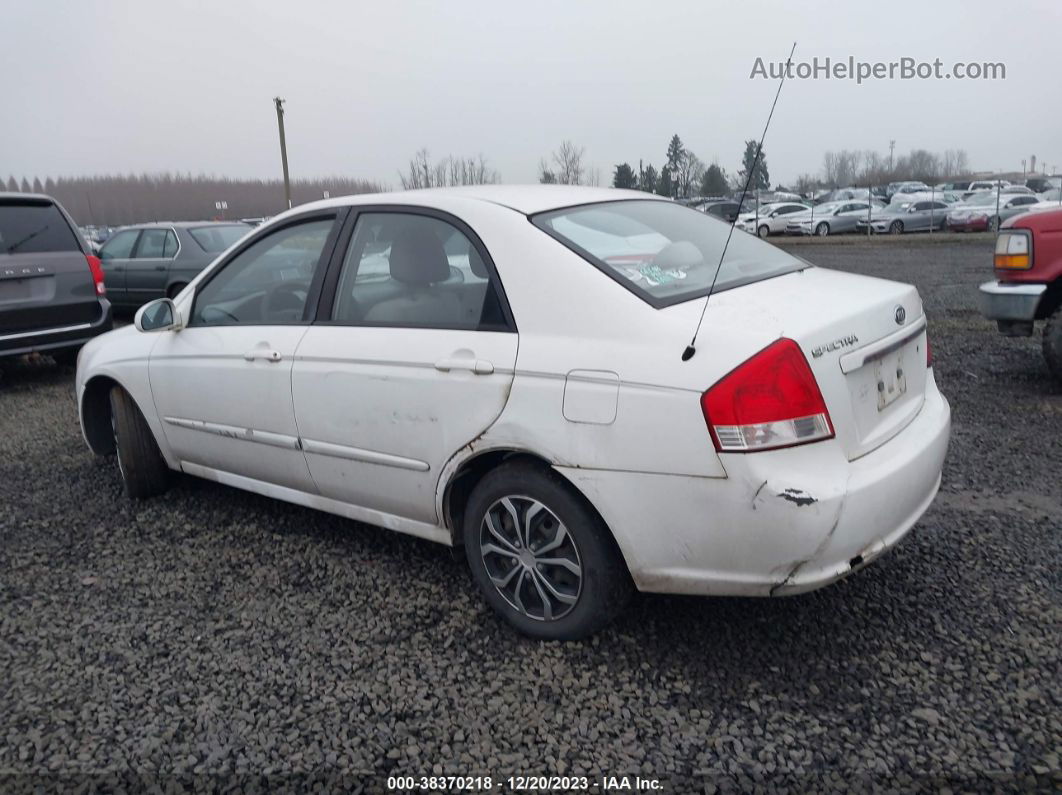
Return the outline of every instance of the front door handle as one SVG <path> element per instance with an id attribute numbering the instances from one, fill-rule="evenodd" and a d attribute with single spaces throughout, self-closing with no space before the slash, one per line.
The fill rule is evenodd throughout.
<path id="1" fill-rule="evenodd" d="M 254 348 L 244 353 L 243 358 L 248 361 L 253 361 L 257 359 L 261 359 L 271 362 L 277 362 L 281 361 L 283 357 L 279 351 L 262 348 Z"/>
<path id="2" fill-rule="evenodd" d="M 434 366 L 438 371 L 447 372 L 458 370 L 469 371 L 479 375 L 485 375 L 494 373 L 494 367 L 491 362 L 484 360 L 462 357 L 458 358 L 445 358 L 436 362 Z"/>

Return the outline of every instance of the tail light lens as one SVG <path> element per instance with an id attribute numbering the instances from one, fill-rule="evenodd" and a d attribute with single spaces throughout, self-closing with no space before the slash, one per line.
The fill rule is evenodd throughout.
<path id="1" fill-rule="evenodd" d="M 90 269 L 95 286 L 97 296 L 103 296 L 106 292 L 104 281 L 104 275 L 101 260 L 97 257 L 93 255 L 85 255 Z"/>
<path id="2" fill-rule="evenodd" d="M 704 393 L 701 398 L 702 409 L 717 452 L 750 452 L 792 446 L 832 438 L 834 429 L 819 387 L 803 353 L 792 339 L 782 338 L 741 364 Z"/>
<path id="3" fill-rule="evenodd" d="M 1032 243 L 1030 233 L 1026 230 L 1008 230 L 1000 233 L 997 237 L 994 256 L 994 268 L 1004 270 L 1026 270 L 1032 268 Z"/>

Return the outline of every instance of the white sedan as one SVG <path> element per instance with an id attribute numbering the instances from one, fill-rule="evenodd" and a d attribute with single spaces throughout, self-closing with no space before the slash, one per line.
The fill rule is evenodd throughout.
<path id="1" fill-rule="evenodd" d="M 738 217 L 736 226 L 744 231 L 757 235 L 761 238 L 765 238 L 772 234 L 780 234 L 785 232 L 787 224 L 794 214 L 807 212 L 809 208 L 804 203 L 790 202 L 778 202 L 764 205 L 757 211 L 743 213 Z"/>
<path id="2" fill-rule="evenodd" d="M 912 286 L 817 268 L 751 236 L 735 236 L 716 274 L 729 226 L 699 212 L 638 192 L 559 186 L 489 186 L 348 197 L 303 205 L 272 219 L 224 253 L 173 300 L 161 299 L 140 309 L 134 324 L 90 341 L 80 354 L 76 383 L 83 434 L 94 453 L 115 456 L 127 493 L 136 499 L 158 495 L 174 470 L 461 548 L 488 603 L 518 630 L 542 638 L 578 638 L 593 632 L 621 610 L 632 590 L 709 595 L 778 595 L 812 590 L 846 576 L 900 541 L 938 492 L 951 414 L 933 379 L 922 302 Z M 682 355 L 712 292 L 692 357 Z"/>

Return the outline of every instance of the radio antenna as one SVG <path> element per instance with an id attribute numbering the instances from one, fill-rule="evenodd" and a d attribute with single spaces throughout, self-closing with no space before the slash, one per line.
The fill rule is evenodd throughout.
<path id="1" fill-rule="evenodd" d="M 738 212 L 731 223 L 727 237 L 706 296 L 698 322 L 690 342 L 683 352 L 681 357 L 682 361 L 689 361 L 696 353 L 696 342 L 705 314 L 706 310 L 720 272 L 738 216 L 761 157 L 762 149 L 765 137 L 770 124 L 795 51 L 796 42 L 794 42 L 781 77 L 762 135 L 756 150 L 752 166 L 749 170 L 738 205 Z"/>

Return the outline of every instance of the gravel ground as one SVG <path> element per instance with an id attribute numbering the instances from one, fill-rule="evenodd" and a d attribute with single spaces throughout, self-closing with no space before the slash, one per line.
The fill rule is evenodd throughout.
<path id="1" fill-rule="evenodd" d="M 493 617 L 447 549 L 194 479 L 182 479 L 166 497 L 137 504 L 123 498 L 114 461 L 94 459 L 80 440 L 70 372 L 39 361 L 8 368 L 0 385 L 0 788 L 62 787 L 132 770 L 145 781 L 213 787 L 238 783 L 302 789 L 311 783 L 382 792 L 388 775 L 477 774 L 501 779 L 522 774 L 637 775 L 658 779 L 666 791 L 691 792 L 782 787 L 794 791 L 863 788 L 993 790 L 1061 787 L 1060 584 L 1062 389 L 1049 380 L 1035 340 L 1004 340 L 976 311 L 975 285 L 989 276 L 990 241 L 982 236 L 954 241 L 801 242 L 796 253 L 818 264 L 915 282 L 929 313 L 937 377 L 954 410 L 954 432 L 941 496 L 901 547 L 847 581 L 813 594 L 774 601 L 639 596 L 619 622 L 586 643 L 543 644 L 518 638 Z"/>

